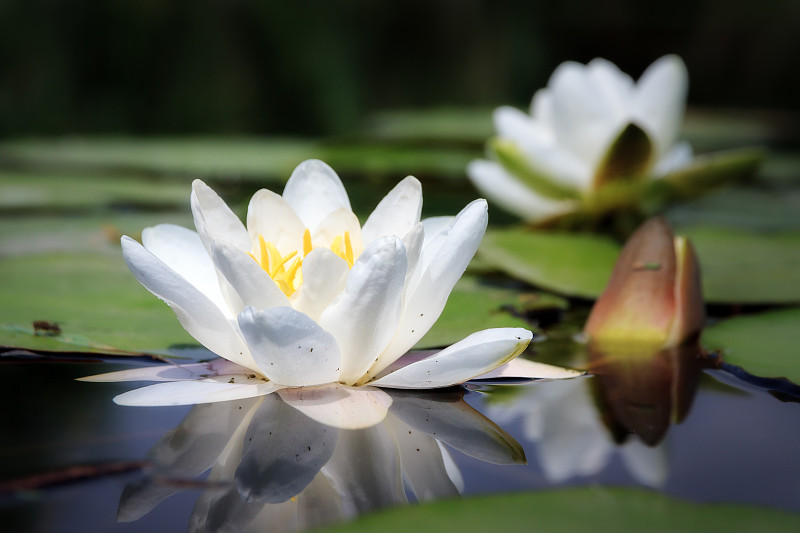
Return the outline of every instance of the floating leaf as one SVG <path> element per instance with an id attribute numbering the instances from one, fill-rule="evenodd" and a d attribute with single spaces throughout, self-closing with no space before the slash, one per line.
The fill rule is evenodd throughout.
<path id="1" fill-rule="evenodd" d="M 525 314 L 540 309 L 565 309 L 568 304 L 563 299 L 547 294 L 528 292 L 521 292 L 516 288 L 503 288 L 484 283 L 478 277 L 466 275 L 457 283 L 447 302 L 444 311 L 432 328 L 419 342 L 414 348 L 418 349 L 445 346 L 452 344 L 479 330 L 498 327 L 531 327 L 527 322 L 511 313 Z"/>
<path id="2" fill-rule="evenodd" d="M 709 327 L 703 333 L 702 341 L 705 347 L 712 350 L 720 350 L 723 361 L 743 368 L 748 373 L 761 377 L 784 377 L 800 385 L 800 353 L 797 346 L 797 333 L 800 329 L 800 309 L 794 309 L 775 311 L 737 317 L 726 320 Z"/>
<path id="3" fill-rule="evenodd" d="M 519 279 L 540 287 L 568 295 L 590 298 L 596 298 L 605 287 L 620 249 L 619 245 L 609 238 L 588 234 L 533 231 L 517 228 L 488 231 L 479 250 L 481 260 Z"/>
<path id="4" fill-rule="evenodd" d="M 386 533 L 405 531 L 432 532 L 447 530 L 480 531 L 516 531 L 533 528 L 543 532 L 625 531 L 671 532 L 680 531 L 725 531 L 731 533 L 763 530 L 792 532 L 800 529 L 800 516 L 782 511 L 740 505 L 702 504 L 673 499 L 657 493 L 636 489 L 604 488 L 591 487 L 551 491 L 516 493 L 469 498 L 461 500 L 444 500 L 417 506 L 397 508 L 362 517 L 354 522 L 333 527 L 324 531 L 337 532 L 366 532 L 379 531 Z"/>

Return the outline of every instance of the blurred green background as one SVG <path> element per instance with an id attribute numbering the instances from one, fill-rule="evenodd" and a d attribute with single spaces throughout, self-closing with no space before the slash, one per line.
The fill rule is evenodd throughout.
<path id="1" fill-rule="evenodd" d="M 600 55 L 636 77 L 658 56 L 675 52 L 685 59 L 690 73 L 692 105 L 780 110 L 797 110 L 800 73 L 794 62 L 800 55 L 800 1 L 609 0 L 604 2 L 475 0 L 381 2 L 359 1 L 279 1 L 221 0 L 202 2 L 150 0 L 36 0 L 26 1 L 0 0 L 0 137 L 79 134 L 277 134 L 342 135 L 364 125 L 375 110 L 448 106 L 490 107 L 505 103 L 526 107 L 534 90 L 544 85 L 555 66 L 567 59 L 585 62 Z"/>

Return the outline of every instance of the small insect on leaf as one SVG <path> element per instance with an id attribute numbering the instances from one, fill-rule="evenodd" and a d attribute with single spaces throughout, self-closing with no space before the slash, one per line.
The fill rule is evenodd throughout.
<path id="1" fill-rule="evenodd" d="M 43 320 L 35 320 L 33 323 L 34 334 L 38 336 L 49 336 L 53 337 L 61 334 L 61 329 L 57 323 Z"/>

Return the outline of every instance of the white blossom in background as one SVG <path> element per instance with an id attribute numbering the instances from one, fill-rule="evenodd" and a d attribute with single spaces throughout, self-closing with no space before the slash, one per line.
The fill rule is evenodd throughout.
<path id="1" fill-rule="evenodd" d="M 511 107 L 500 107 L 493 113 L 497 136 L 492 145 L 496 161 L 475 160 L 468 167 L 468 175 L 477 188 L 490 200 L 529 221 L 536 222 L 571 212 L 606 183 L 622 179 L 657 179 L 692 162 L 692 150 L 688 143 L 679 140 L 688 86 L 688 74 L 683 62 L 678 56 L 668 55 L 656 60 L 636 82 L 609 61 L 598 58 L 585 65 L 574 62 L 564 62 L 554 71 L 546 87 L 536 92 L 528 114 Z"/>
<path id="2" fill-rule="evenodd" d="M 379 204 L 361 227 L 340 179 L 327 164 L 312 159 L 296 167 L 281 196 L 266 189 L 256 192 L 249 204 L 245 226 L 217 194 L 200 180 L 193 182 L 191 205 L 196 231 L 165 223 L 144 230 L 141 244 L 126 236 L 121 239 L 124 258 L 133 274 L 148 290 L 170 305 L 188 334 L 224 360 L 189 365 L 142 368 L 83 378 L 90 381 L 162 381 L 115 397 L 117 403 L 127 405 L 170 405 L 200 403 L 258 396 L 287 388 L 342 384 L 342 402 L 355 393 L 353 387 L 427 388 L 448 387 L 495 370 L 494 375 L 520 374 L 531 377 L 567 377 L 577 373 L 520 360 L 512 366 L 506 365 L 527 347 L 532 333 L 519 327 L 482 330 L 441 351 L 420 360 L 401 359 L 432 326 L 441 313 L 449 295 L 477 249 L 487 226 L 487 206 L 484 200 L 473 201 L 456 216 L 420 220 L 422 201 L 421 185 L 413 176 L 402 180 Z M 385 401 L 377 395 L 376 406 Z"/>

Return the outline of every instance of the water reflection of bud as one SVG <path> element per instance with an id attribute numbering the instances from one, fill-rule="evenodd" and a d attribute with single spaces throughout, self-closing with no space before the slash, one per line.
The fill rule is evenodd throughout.
<path id="1" fill-rule="evenodd" d="M 204 487 L 190 518 L 189 531 L 235 531 L 248 530 L 293 531 L 327 524 L 383 507 L 407 503 L 409 493 L 421 500 L 459 495 L 462 485 L 461 474 L 443 444 L 484 461 L 502 464 L 524 463 L 524 451 L 514 439 L 463 401 L 463 390 L 425 394 L 410 392 L 381 392 L 377 399 L 360 394 L 346 398 L 352 412 L 345 416 L 346 425 L 336 425 L 341 413 L 343 392 L 339 386 L 307 394 L 295 390 L 290 398 L 275 394 L 253 399 L 195 406 L 181 424 L 162 438 L 148 454 L 153 466 L 152 476 L 125 488 L 118 512 L 119 521 L 133 521 L 145 515 L 166 498 L 188 486 Z M 384 414 L 352 430 L 355 413 L 362 408 L 367 413 L 378 411 L 385 405 Z M 210 469 L 206 480 L 196 479 Z"/>

